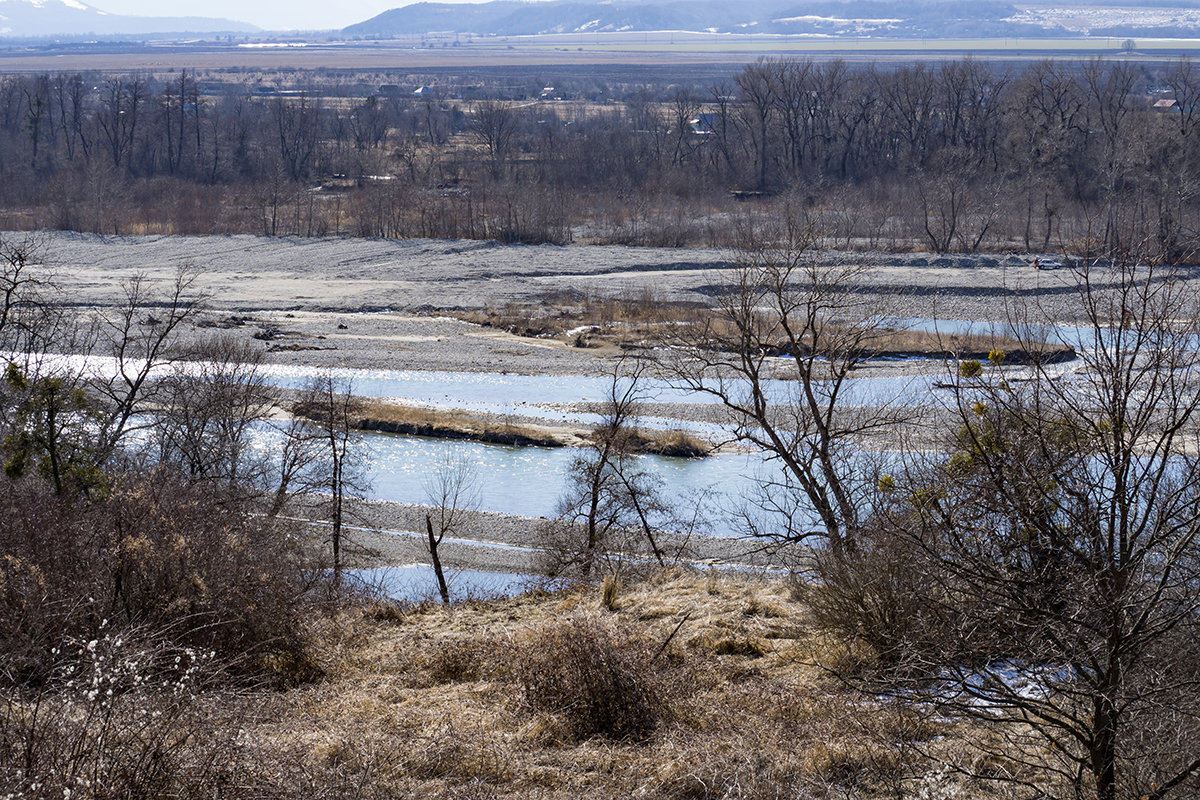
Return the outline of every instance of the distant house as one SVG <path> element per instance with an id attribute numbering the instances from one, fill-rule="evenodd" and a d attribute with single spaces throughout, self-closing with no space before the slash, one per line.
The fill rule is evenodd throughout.
<path id="1" fill-rule="evenodd" d="M 1153 110 L 1161 112 L 1169 112 L 1173 111 L 1178 112 L 1182 110 L 1175 99 L 1160 99 L 1153 104 Z"/>
<path id="2" fill-rule="evenodd" d="M 413 97 L 431 97 L 436 96 L 437 93 L 435 89 L 424 85 L 413 91 Z"/>
<path id="3" fill-rule="evenodd" d="M 716 120 L 716 114 L 704 112 L 699 114 L 688 122 L 693 134 L 702 135 L 709 135 L 714 133 L 714 127 Z"/>

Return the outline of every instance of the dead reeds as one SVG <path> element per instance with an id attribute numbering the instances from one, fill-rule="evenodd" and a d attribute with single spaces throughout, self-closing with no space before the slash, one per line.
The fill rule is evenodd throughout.
<path id="1" fill-rule="evenodd" d="M 730 340 L 728 325 L 706 305 L 691 301 L 679 301 L 658 295 L 648 286 L 638 291 L 612 295 L 582 293 L 554 295 L 539 303 L 512 303 L 479 311 L 460 312 L 457 316 L 464 321 L 501 330 L 521 337 L 557 340 L 572 347 L 628 349 L 654 346 L 680 338 L 690 338 L 686 331 L 704 331 L 703 338 L 716 343 Z M 1050 362 L 1072 359 L 1076 353 L 1070 345 L 1043 341 L 1029 341 L 1000 333 L 986 332 L 946 333 L 882 325 L 863 341 L 869 356 L 944 359 L 985 358 L 995 349 L 1006 353 L 1006 364 L 1024 364 L 1035 360 Z M 836 320 L 826 325 L 825 334 L 836 339 L 839 326 Z M 782 356 L 790 355 L 782 342 L 773 353 Z"/>

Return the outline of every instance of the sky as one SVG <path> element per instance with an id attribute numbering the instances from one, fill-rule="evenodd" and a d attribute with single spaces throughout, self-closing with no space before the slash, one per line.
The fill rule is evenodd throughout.
<path id="1" fill-rule="evenodd" d="M 90 5 L 112 14 L 129 14 L 143 16 L 189 16 L 222 17 L 250 23 L 266 29 L 335 29 L 363 21 L 391 8 L 409 4 L 417 0 L 326 0 L 319 2 L 308 0 L 83 0 Z M 464 0 L 437 0 L 441 2 L 460 2 Z"/>

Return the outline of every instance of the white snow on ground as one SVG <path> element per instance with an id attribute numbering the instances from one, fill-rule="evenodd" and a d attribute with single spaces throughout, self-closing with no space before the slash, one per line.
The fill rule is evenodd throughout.
<path id="1" fill-rule="evenodd" d="M 1200 30 L 1200 9 L 1184 7 L 1157 8 L 1149 7 L 1136 8 L 1115 6 L 1104 7 L 1045 6 L 1041 7 L 1028 7 L 1002 21 L 1008 22 L 1038 25 L 1049 28 L 1062 28 L 1068 31 L 1086 33 L 1095 28 L 1111 28 L 1120 26 L 1146 28 L 1161 27 L 1194 27 Z"/>
<path id="2" fill-rule="evenodd" d="M 1077 682 L 1080 676 L 1072 667 L 1060 665 L 1032 664 L 1017 661 L 1007 660 L 994 663 L 973 672 L 962 672 L 951 669 L 943 673 L 944 682 L 938 691 L 938 697 L 943 702 L 973 706 L 979 709 L 999 712 L 1028 701 L 1047 701 Z"/>
<path id="3" fill-rule="evenodd" d="M 902 19 L 882 18 L 850 18 L 828 17 L 812 15 L 773 19 L 772 22 L 780 23 L 801 22 L 816 23 L 839 24 L 882 25 L 900 23 Z"/>

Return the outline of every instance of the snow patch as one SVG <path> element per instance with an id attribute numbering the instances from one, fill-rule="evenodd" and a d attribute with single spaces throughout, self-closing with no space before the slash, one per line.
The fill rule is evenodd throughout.
<path id="1" fill-rule="evenodd" d="M 1181 7 L 1093 7 L 1056 6 L 1048 7 L 1026 8 L 1001 21 L 1005 22 L 1035 25 L 1051 29 L 1062 29 L 1085 34 L 1096 28 L 1136 27 L 1141 28 L 1170 27 L 1200 28 L 1200 9 Z"/>
<path id="2" fill-rule="evenodd" d="M 791 23 L 795 22 L 839 24 L 880 25 L 902 23 L 903 19 L 881 18 L 877 19 L 867 18 L 850 18 L 828 17 L 812 15 L 773 19 L 772 22 L 779 23 Z"/>

